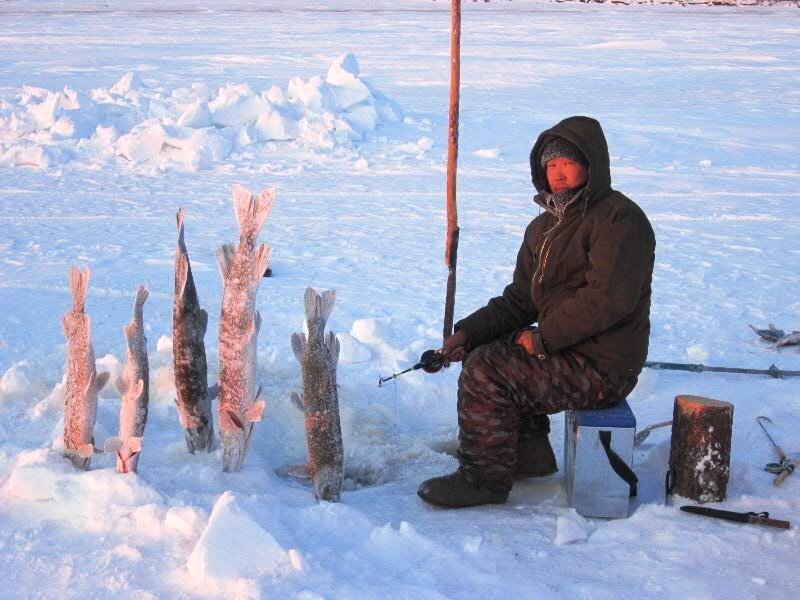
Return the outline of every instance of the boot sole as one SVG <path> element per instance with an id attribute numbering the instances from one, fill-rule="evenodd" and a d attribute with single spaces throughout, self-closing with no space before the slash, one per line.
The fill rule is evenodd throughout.
<path id="1" fill-rule="evenodd" d="M 549 472 L 544 472 L 525 474 L 526 473 L 514 474 L 513 479 L 517 481 L 530 478 L 540 478 L 550 476 L 558 473 L 559 469 L 555 467 L 555 469 Z"/>
<path id="2" fill-rule="evenodd" d="M 451 504 L 444 502 L 439 502 L 433 501 L 425 497 L 422 493 L 418 491 L 417 494 L 425 503 L 439 508 L 450 509 L 454 509 L 467 508 L 489 504 L 502 504 L 507 502 L 508 496 L 494 498 L 484 501 L 467 504 Z"/>

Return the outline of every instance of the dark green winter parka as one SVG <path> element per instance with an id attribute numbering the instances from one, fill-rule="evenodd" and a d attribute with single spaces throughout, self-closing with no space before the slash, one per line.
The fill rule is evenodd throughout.
<path id="1" fill-rule="evenodd" d="M 543 212 L 530 223 L 518 254 L 513 280 L 499 296 L 455 325 L 467 335 L 469 347 L 473 348 L 538 321 L 548 354 L 568 349 L 589 358 L 602 375 L 624 378 L 637 376 L 643 367 L 648 348 L 651 282 L 654 263 L 655 237 L 647 217 L 633 201 L 611 188 L 610 165 L 607 143 L 599 122 L 587 117 L 578 116 L 566 119 L 540 135 L 532 150 L 530 160 L 533 183 L 538 191 L 547 190 L 546 175 L 540 163 L 542 149 L 556 135 L 579 147 L 591 163 L 584 195 L 568 206 L 561 223 L 549 212 Z"/>

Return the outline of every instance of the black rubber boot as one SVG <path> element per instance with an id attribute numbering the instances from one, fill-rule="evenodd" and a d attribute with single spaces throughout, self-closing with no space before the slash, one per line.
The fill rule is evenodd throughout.
<path id="1" fill-rule="evenodd" d="M 487 504 L 500 504 L 506 502 L 509 492 L 505 490 L 496 490 L 472 483 L 459 468 L 457 471 L 449 475 L 430 479 L 423 482 L 420 486 L 417 493 L 427 503 L 444 508 L 463 508 Z"/>
<path id="2" fill-rule="evenodd" d="M 545 433 L 535 433 L 531 434 L 520 435 L 517 448 L 517 462 L 514 473 L 515 480 L 533 477 L 543 477 L 555 474 L 558 470 L 556 459 L 549 440 L 549 435 Z"/>

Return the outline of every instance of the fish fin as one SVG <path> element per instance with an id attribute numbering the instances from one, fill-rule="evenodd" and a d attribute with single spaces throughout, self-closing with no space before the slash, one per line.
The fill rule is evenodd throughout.
<path id="1" fill-rule="evenodd" d="M 176 297 L 181 298 L 183 297 L 188 279 L 189 263 L 187 254 L 180 254 L 177 258 L 176 262 L 175 287 L 175 293 Z"/>
<path id="2" fill-rule="evenodd" d="M 298 362 L 302 362 L 303 357 L 305 354 L 307 347 L 307 339 L 305 333 L 299 332 L 301 333 L 293 333 L 291 337 L 291 343 L 294 354 Z"/>
<path id="3" fill-rule="evenodd" d="M 105 440 L 103 447 L 105 452 L 114 453 L 119 451 L 123 446 L 123 440 L 119 437 L 112 437 Z"/>
<path id="4" fill-rule="evenodd" d="M 70 334 L 69 326 L 67 318 L 67 313 L 66 313 L 62 316 L 61 320 L 62 330 L 65 336 L 65 337 L 69 338 Z"/>
<path id="5" fill-rule="evenodd" d="M 227 410 L 226 413 L 227 417 L 234 425 L 240 429 L 244 429 L 244 425 L 241 419 L 236 413 L 231 410 Z"/>
<path id="6" fill-rule="evenodd" d="M 95 380 L 94 379 L 97 392 L 101 391 L 108 381 L 110 377 L 110 372 L 101 372 L 97 374 Z"/>
<path id="7" fill-rule="evenodd" d="M 185 255 L 186 250 L 184 233 L 184 229 L 185 209 L 181 207 L 178 211 L 176 216 L 176 220 L 178 235 L 177 243 L 180 250 Z"/>
<path id="8" fill-rule="evenodd" d="M 257 400 L 245 413 L 245 418 L 250 422 L 257 422 L 262 419 L 265 408 L 265 404 L 264 400 Z"/>
<path id="9" fill-rule="evenodd" d="M 303 413 L 305 409 L 304 397 L 303 393 L 293 392 L 290 395 L 292 403 Z"/>
<path id="10" fill-rule="evenodd" d="M 286 474 L 297 479 L 307 481 L 311 480 L 311 476 L 310 471 L 308 465 L 294 465 L 287 467 Z"/>
<path id="11" fill-rule="evenodd" d="M 87 383 L 83 392 L 84 397 L 89 394 L 93 387 L 96 383 L 97 379 L 97 373 L 95 372 L 91 374 L 91 375 Z"/>
<path id="12" fill-rule="evenodd" d="M 326 344 L 331 356 L 332 360 L 332 366 L 335 370 L 338 361 L 340 349 L 340 344 L 338 339 L 333 332 L 329 331 L 328 334 Z"/>
<path id="13" fill-rule="evenodd" d="M 124 395 L 126 388 L 123 377 L 119 376 L 115 381 L 115 386 L 120 395 Z"/>
<path id="14" fill-rule="evenodd" d="M 208 400 L 212 400 L 218 397 L 219 393 L 219 385 L 220 384 L 216 383 L 211 386 L 207 388 L 207 395 L 206 395 Z"/>
<path id="15" fill-rule="evenodd" d="M 237 184 L 232 187 L 233 198 L 237 221 L 240 231 L 240 239 L 246 239 L 255 240 L 263 226 L 274 204 L 275 192 L 275 187 L 265 189 L 255 198 L 247 188 Z"/>
<path id="16" fill-rule="evenodd" d="M 256 262 L 256 266 L 254 275 L 254 279 L 259 281 L 264 275 L 270 263 L 272 250 L 267 243 L 263 243 L 257 248 Z"/>
<path id="17" fill-rule="evenodd" d="M 236 245 L 232 244 L 223 244 L 218 248 L 216 253 L 220 272 L 224 284 L 227 277 L 236 249 Z"/>
<path id="18" fill-rule="evenodd" d="M 259 334 L 262 322 L 262 319 L 259 311 L 256 311 L 254 316 L 253 325 L 253 331 L 252 335 L 256 336 Z"/>
<path id="19" fill-rule="evenodd" d="M 82 273 L 78 268 L 72 267 L 69 273 L 69 284 L 71 293 L 73 297 L 73 311 L 78 312 L 83 312 L 85 307 L 85 300 L 87 295 L 90 275 L 89 266 Z"/>
<path id="20" fill-rule="evenodd" d="M 136 399 L 140 398 L 144 390 L 144 383 L 143 379 L 140 378 L 137 382 L 134 389 L 135 393 L 135 397 Z"/>
<path id="21" fill-rule="evenodd" d="M 208 322 L 208 312 L 201 308 L 198 312 L 198 316 L 203 336 L 204 336 L 207 330 Z"/>
<path id="22" fill-rule="evenodd" d="M 86 459 L 91 457 L 94 453 L 94 446 L 91 442 L 87 444 L 84 444 L 79 447 L 77 451 L 80 457 Z"/>
<path id="23" fill-rule="evenodd" d="M 304 297 L 306 320 L 310 322 L 317 320 L 321 320 L 323 328 L 327 322 L 335 304 L 336 292 L 333 290 L 324 291 L 320 296 L 313 287 L 307 287 Z"/>
<path id="24" fill-rule="evenodd" d="M 141 452 L 142 448 L 142 437 L 130 437 L 126 439 L 124 444 L 127 450 L 132 454 Z"/>
<path id="25" fill-rule="evenodd" d="M 180 425 L 186 430 L 187 426 L 186 420 L 177 399 L 177 398 L 173 399 L 178 407 L 177 411 Z"/>

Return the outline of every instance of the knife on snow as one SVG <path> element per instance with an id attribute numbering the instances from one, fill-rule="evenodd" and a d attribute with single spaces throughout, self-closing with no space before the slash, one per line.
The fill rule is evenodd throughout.
<path id="1" fill-rule="evenodd" d="M 790 529 L 792 524 L 788 521 L 780 520 L 769 518 L 769 512 L 763 512 L 759 513 L 751 512 L 737 512 L 698 506 L 689 505 L 685 505 L 680 507 L 682 511 L 705 516 L 737 522 L 768 526 L 785 529 Z"/>

